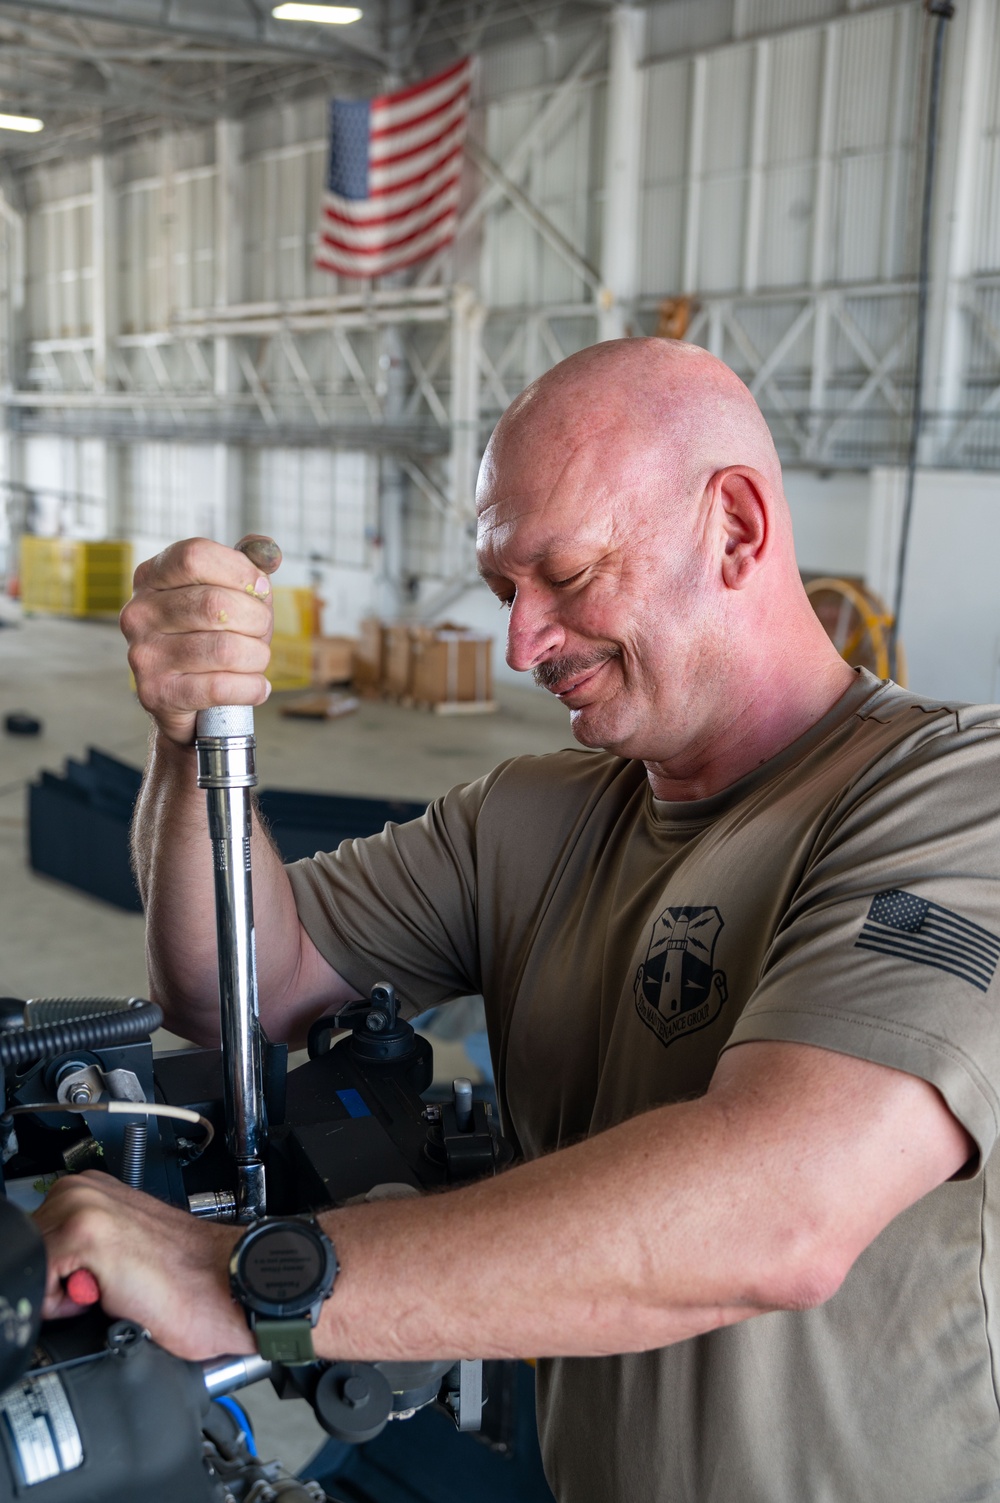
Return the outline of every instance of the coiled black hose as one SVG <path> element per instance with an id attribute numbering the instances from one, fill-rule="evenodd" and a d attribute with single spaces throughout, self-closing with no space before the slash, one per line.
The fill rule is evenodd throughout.
<path id="1" fill-rule="evenodd" d="M 38 1026 L 0 1032 L 0 1066 L 20 1068 L 44 1058 L 49 1058 L 78 1049 L 86 1049 L 135 1041 L 151 1033 L 163 1023 L 163 1013 L 158 1004 L 141 999 L 132 999 L 128 1007 L 103 1012 Z"/>

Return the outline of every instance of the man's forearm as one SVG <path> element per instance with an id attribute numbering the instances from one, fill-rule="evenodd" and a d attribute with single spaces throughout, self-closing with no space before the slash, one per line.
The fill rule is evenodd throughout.
<path id="1" fill-rule="evenodd" d="M 448 1193 L 332 1210 L 322 1216 L 343 1269 L 316 1331 L 315 1349 L 324 1357 L 364 1360 L 523 1355 L 596 1355 L 658 1347 L 765 1311 L 813 1306 L 834 1293 L 854 1260 L 895 1215 L 955 1174 L 968 1159 L 972 1144 L 933 1086 L 897 1071 L 806 1045 L 744 1044 L 724 1055 L 708 1093 L 700 1100 L 664 1106 L 486 1182 Z M 210 1226 L 99 1174 L 62 1178 L 37 1214 L 47 1242 L 49 1314 L 63 1308 L 60 1280 L 82 1265 L 96 1275 L 109 1313 L 137 1319 L 177 1354 L 196 1358 L 250 1349 L 249 1331 L 228 1293 L 226 1269 L 238 1228 Z"/>
<path id="2" fill-rule="evenodd" d="M 933 1087 L 896 1071 L 806 1046 L 761 1043 L 741 1046 L 724 1056 L 708 1094 L 699 1100 L 662 1107 L 501 1176 L 451 1194 L 334 1211 L 325 1219 L 343 1267 L 341 1282 L 325 1307 L 317 1350 L 346 1358 L 606 1354 L 661 1346 L 771 1310 L 808 1308 L 833 1295 L 856 1257 L 896 1214 L 962 1168 L 972 1145 Z"/>
<path id="3" fill-rule="evenodd" d="M 405 1199 L 326 1213 L 320 1218 L 336 1248 L 341 1270 L 333 1296 L 324 1308 L 315 1346 L 320 1355 L 352 1360 L 601 1355 L 665 1345 L 771 1310 L 759 1273 L 772 1254 L 761 1238 L 756 1246 L 712 1235 L 721 1218 L 721 1204 L 705 1204 L 688 1216 L 677 1198 L 691 1184 L 681 1145 L 700 1143 L 706 1114 L 703 1102 L 665 1109 L 469 1188 L 417 1201 Z M 693 1226 L 716 1245 L 695 1258 L 691 1236 Z M 661 1144 L 646 1154 L 642 1142 L 662 1135 Z M 665 1179 L 650 1160 L 660 1160 Z"/>

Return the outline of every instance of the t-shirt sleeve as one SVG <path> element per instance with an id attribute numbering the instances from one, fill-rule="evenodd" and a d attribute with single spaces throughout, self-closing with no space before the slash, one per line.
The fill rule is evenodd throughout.
<path id="1" fill-rule="evenodd" d="M 387 980 L 394 984 L 405 1012 L 410 1016 L 438 1003 L 482 990 L 477 927 L 476 822 L 483 802 L 502 768 L 487 777 L 456 789 L 431 803 L 423 817 L 400 825 L 389 824 L 376 836 L 344 841 L 337 849 L 286 866 L 301 923 L 323 956 L 335 970 L 365 995 L 376 982 Z"/>
<path id="2" fill-rule="evenodd" d="M 766 957 L 759 981 L 726 1046 L 757 1040 L 784 1040 L 821 1046 L 910 1073 L 933 1084 L 973 1138 L 983 1162 L 997 1139 L 1000 1117 L 1000 737 L 996 723 L 968 726 L 951 716 L 949 730 L 878 766 L 834 808 Z"/>

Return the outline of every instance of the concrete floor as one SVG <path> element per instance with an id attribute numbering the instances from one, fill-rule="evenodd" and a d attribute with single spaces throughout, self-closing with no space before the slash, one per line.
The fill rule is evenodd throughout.
<path id="1" fill-rule="evenodd" d="M 126 913 L 29 870 L 26 853 L 26 787 L 43 767 L 59 773 L 67 756 L 81 757 L 91 745 L 140 766 L 144 760 L 148 720 L 129 688 L 123 641 L 115 624 L 21 617 L 15 606 L 0 601 L 0 720 L 12 710 L 27 710 L 43 721 L 43 734 L 30 739 L 0 733 L 0 994 L 12 997 L 87 995 L 146 995 L 142 916 Z M 367 700 L 354 715 L 330 722 L 293 721 L 278 714 L 282 696 L 277 694 L 255 715 L 261 785 L 426 800 L 520 752 L 542 753 L 573 744 L 565 711 L 541 690 L 500 685 L 496 694 L 501 708 L 496 715 L 443 717 Z M 267 1383 L 239 1394 L 254 1419 L 261 1455 L 278 1457 L 293 1470 L 303 1465 L 326 1437 L 303 1402 L 279 1404 Z M 435 1042 L 436 1075 L 470 1073 L 462 1047 Z M 171 1047 L 181 1041 L 161 1030 L 156 1046 Z"/>
<path id="2" fill-rule="evenodd" d="M 44 722 L 41 737 L 0 736 L 0 994 L 16 997 L 74 995 L 145 995 L 143 921 L 30 871 L 26 862 L 26 786 L 42 767 L 59 773 L 66 756 L 81 756 L 90 745 L 142 766 L 149 720 L 129 689 L 123 641 L 115 624 L 18 617 L 10 604 L 4 604 L 0 632 L 0 719 L 12 710 L 28 710 Z M 357 714 L 325 722 L 294 720 L 279 715 L 280 693 L 257 712 L 258 768 L 262 786 L 426 800 L 520 752 L 546 752 L 572 743 L 565 711 L 549 696 L 529 685 L 497 688 L 500 711 L 494 715 L 441 717 L 376 701 L 363 701 Z"/>

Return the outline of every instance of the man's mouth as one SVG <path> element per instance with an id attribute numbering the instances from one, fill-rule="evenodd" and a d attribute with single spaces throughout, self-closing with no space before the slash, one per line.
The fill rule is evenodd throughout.
<path id="1" fill-rule="evenodd" d="M 585 688 L 607 662 L 618 654 L 605 652 L 598 657 L 572 660 L 557 660 L 539 665 L 533 671 L 534 681 L 561 700 L 566 700 Z"/>

